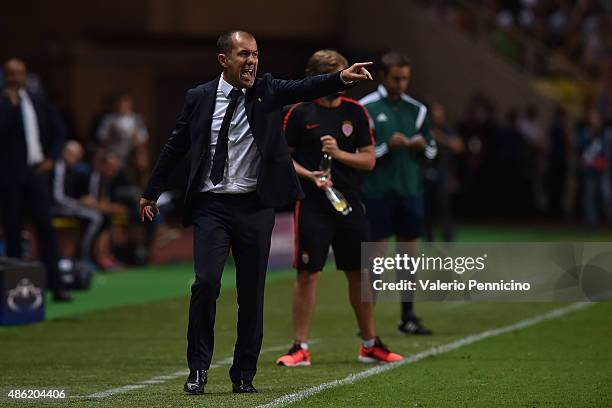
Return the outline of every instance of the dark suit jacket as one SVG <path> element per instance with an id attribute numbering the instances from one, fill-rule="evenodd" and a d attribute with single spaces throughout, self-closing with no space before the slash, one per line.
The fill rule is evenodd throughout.
<path id="1" fill-rule="evenodd" d="M 300 101 L 314 99 L 340 91 L 348 87 L 341 79 L 339 72 L 310 77 L 300 80 L 283 80 L 275 79 L 268 73 L 256 79 L 255 84 L 245 93 L 245 107 L 249 124 L 261 158 L 256 191 L 263 205 L 267 207 L 280 207 L 295 201 L 303 196 L 282 131 L 281 107 Z M 156 200 L 163 190 L 167 179 L 179 161 L 191 150 L 191 168 L 185 196 L 185 208 L 182 221 L 185 226 L 191 224 L 192 196 L 202 186 L 205 160 L 209 160 L 208 155 L 211 133 L 211 124 L 219 78 L 214 80 L 191 89 L 187 92 L 184 106 L 171 135 L 162 150 L 143 196 L 150 200 Z"/>
<path id="2" fill-rule="evenodd" d="M 0 94 L 0 185 L 13 185 L 25 182 L 29 170 L 27 162 L 27 148 L 23 120 L 20 106 L 13 107 L 6 96 Z M 38 124 L 40 140 L 45 158 L 49 158 L 55 160 L 60 156 L 65 139 L 64 129 L 58 113 L 42 95 L 35 94 L 28 92 L 36 114 Z"/>

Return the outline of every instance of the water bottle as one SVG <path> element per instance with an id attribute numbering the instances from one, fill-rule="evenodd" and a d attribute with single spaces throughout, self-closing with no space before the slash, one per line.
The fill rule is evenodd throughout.
<path id="1" fill-rule="evenodd" d="M 352 210 L 352 208 L 348 202 L 342 194 L 336 189 L 332 187 L 328 187 L 325 189 L 325 193 L 328 199 L 336 210 L 344 215 L 349 214 Z"/>
<path id="2" fill-rule="evenodd" d="M 332 160 L 331 156 L 326 153 L 324 153 L 319 166 L 319 170 L 324 173 L 320 176 L 321 181 L 322 180 L 326 180 L 328 179 L 331 173 Z"/>
<path id="3" fill-rule="evenodd" d="M 343 215 L 349 214 L 352 210 L 352 208 L 340 191 L 330 186 L 329 186 L 324 189 L 326 196 L 335 209 Z M 332 159 L 330 155 L 324 153 L 320 163 L 319 170 L 324 173 L 320 176 L 320 180 L 325 181 L 330 177 L 331 171 Z"/>

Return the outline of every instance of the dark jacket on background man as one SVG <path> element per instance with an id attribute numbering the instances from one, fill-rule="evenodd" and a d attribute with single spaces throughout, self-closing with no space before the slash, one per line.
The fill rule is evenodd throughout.
<path id="1" fill-rule="evenodd" d="M 28 153 L 25 127 L 20 103 L 14 107 L 7 97 L 1 94 L 0 99 L 0 209 L 6 244 L 6 256 L 14 258 L 22 258 L 21 234 L 24 220 L 25 210 L 29 210 L 37 234 L 39 255 L 45 266 L 47 278 L 47 287 L 54 291 L 56 297 L 66 300 L 58 269 L 59 251 L 56 235 L 51 222 L 50 180 L 52 171 L 40 173 L 36 167 L 38 163 L 28 164 Z M 27 92 L 35 114 L 38 127 L 38 137 L 42 153 L 41 160 L 50 159 L 55 160 L 60 156 L 65 138 L 63 126 L 57 112 L 42 96 Z"/>
<path id="2" fill-rule="evenodd" d="M 28 172 L 26 139 L 20 105 L 14 107 L 5 96 L 0 95 L 0 185 L 12 185 L 24 183 Z M 28 92 L 37 117 L 40 141 L 44 156 L 55 161 L 60 155 L 65 141 L 64 128 L 58 113 L 43 95 Z"/>

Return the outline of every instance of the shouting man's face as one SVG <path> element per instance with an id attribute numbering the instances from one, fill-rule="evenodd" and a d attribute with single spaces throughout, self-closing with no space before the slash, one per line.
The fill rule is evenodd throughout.
<path id="1" fill-rule="evenodd" d="M 257 74 L 258 56 L 257 44 L 255 39 L 247 33 L 243 33 L 237 32 L 232 37 L 232 49 L 229 55 L 223 54 L 218 54 L 218 60 L 223 68 L 225 81 L 238 88 L 249 88 L 253 86 Z"/>

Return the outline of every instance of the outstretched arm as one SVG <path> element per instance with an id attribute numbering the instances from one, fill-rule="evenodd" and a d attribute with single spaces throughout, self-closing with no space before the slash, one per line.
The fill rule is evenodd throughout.
<path id="1" fill-rule="evenodd" d="M 287 80 L 273 79 L 271 83 L 279 106 L 283 106 L 306 100 L 311 100 L 338 92 L 348 88 L 357 82 L 367 80 L 372 80 L 372 77 L 366 68 L 373 63 L 365 62 L 363 63 L 356 63 L 342 71 L 334 73 L 318 75 L 298 80 Z"/>

